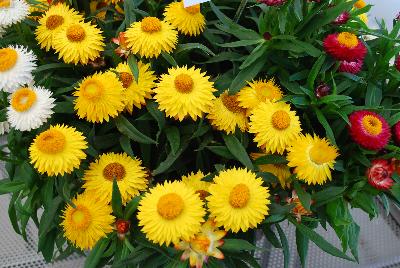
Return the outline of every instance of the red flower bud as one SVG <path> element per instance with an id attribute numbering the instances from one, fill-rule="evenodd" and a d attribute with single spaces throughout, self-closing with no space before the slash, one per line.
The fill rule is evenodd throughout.
<path id="1" fill-rule="evenodd" d="M 130 227 L 130 222 L 126 220 L 122 219 L 118 219 L 115 224 L 116 224 L 116 227 L 118 234 L 125 234 L 129 231 Z"/>
<path id="2" fill-rule="evenodd" d="M 286 0 L 259 0 L 259 2 L 266 4 L 268 6 L 278 6 L 282 5 L 286 3 Z"/>
<path id="3" fill-rule="evenodd" d="M 391 177 L 393 173 L 394 169 L 394 166 L 392 162 L 385 159 L 376 159 L 371 162 L 371 167 L 367 170 L 366 175 L 368 179 L 369 184 L 375 188 L 381 190 L 387 190 L 391 188 L 394 182 L 392 178 Z"/>
<path id="4" fill-rule="evenodd" d="M 350 18 L 350 13 L 346 11 L 345 11 L 339 15 L 332 23 L 337 25 L 341 25 L 347 23 L 347 22 Z"/>
<path id="5" fill-rule="evenodd" d="M 263 38 L 267 41 L 269 41 L 272 37 L 271 33 L 267 32 L 266 31 L 263 35 Z"/>
<path id="6" fill-rule="evenodd" d="M 315 94 L 317 98 L 320 98 L 326 96 L 330 94 L 331 89 L 327 84 L 323 83 L 321 83 L 315 90 Z"/>
<path id="7" fill-rule="evenodd" d="M 396 60 L 395 61 L 395 66 L 398 71 L 400 71 L 400 56 L 397 56 Z"/>

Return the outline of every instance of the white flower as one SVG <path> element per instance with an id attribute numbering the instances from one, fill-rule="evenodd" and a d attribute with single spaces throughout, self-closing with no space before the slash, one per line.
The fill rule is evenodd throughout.
<path id="1" fill-rule="evenodd" d="M 29 5 L 24 1 L 26 0 L 5 0 L 1 1 L 0 2 L 0 26 L 4 27 L 5 26 L 9 26 L 13 24 L 17 23 L 21 21 L 27 17 L 29 13 Z"/>
<path id="2" fill-rule="evenodd" d="M 37 58 L 36 57 L 31 50 L 29 50 L 22 46 L 8 46 L 10 47 L 0 49 L 0 91 L 12 92 L 16 89 L 24 85 L 32 83 L 33 79 L 32 72 L 37 66 L 35 62 Z"/>
<path id="3" fill-rule="evenodd" d="M 9 131 L 9 124 L 6 120 L 5 122 L 0 122 L 0 136 L 8 133 Z"/>
<path id="4" fill-rule="evenodd" d="M 33 86 L 28 88 L 21 88 L 15 91 L 10 97 L 10 106 L 8 107 L 7 116 L 8 121 L 13 128 L 22 131 L 27 131 L 38 128 L 46 122 L 54 112 L 53 111 L 55 99 L 51 97 L 52 93 L 48 90 L 42 87 L 37 87 Z"/>

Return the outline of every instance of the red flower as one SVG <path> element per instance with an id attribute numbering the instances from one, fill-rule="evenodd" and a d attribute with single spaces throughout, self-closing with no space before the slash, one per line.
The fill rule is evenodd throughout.
<path id="1" fill-rule="evenodd" d="M 117 233 L 122 235 L 127 233 L 129 230 L 130 226 L 130 222 L 126 220 L 120 219 L 118 219 L 115 224 L 116 224 Z"/>
<path id="2" fill-rule="evenodd" d="M 400 56 L 397 56 L 396 60 L 395 61 L 395 66 L 398 71 L 400 71 Z"/>
<path id="3" fill-rule="evenodd" d="M 337 25 L 341 25 L 347 23 L 347 22 L 350 18 L 350 13 L 346 11 L 345 11 L 339 15 L 332 23 Z"/>
<path id="4" fill-rule="evenodd" d="M 350 123 L 349 130 L 351 136 L 354 141 L 363 147 L 370 150 L 379 150 L 385 147 L 388 143 L 391 136 L 390 129 L 389 125 L 384 118 L 380 115 L 369 111 L 363 110 L 354 112 L 349 116 Z"/>
<path id="5" fill-rule="evenodd" d="M 263 3 L 269 6 L 278 6 L 282 5 L 286 3 L 286 0 L 259 0 L 259 2 Z"/>
<path id="6" fill-rule="evenodd" d="M 396 123 L 393 127 L 393 134 L 395 142 L 400 145 L 400 121 Z"/>
<path id="7" fill-rule="evenodd" d="M 334 58 L 338 60 L 354 61 L 355 60 L 364 58 L 367 52 L 365 45 L 358 39 L 356 35 L 347 32 L 337 33 L 328 35 L 324 40 L 324 50 Z"/>
<path id="8" fill-rule="evenodd" d="M 357 59 L 353 61 L 345 61 L 347 60 L 340 61 L 339 71 L 353 74 L 356 74 L 360 72 L 362 68 L 363 64 L 363 60 L 359 59 Z"/>
<path id="9" fill-rule="evenodd" d="M 125 32 L 120 32 L 118 36 L 118 38 L 112 38 L 112 42 L 118 45 L 119 47 L 115 49 L 115 53 L 120 57 L 122 57 L 127 58 L 129 55 L 129 50 L 127 47 L 126 41 Z"/>
<path id="10" fill-rule="evenodd" d="M 381 190 L 386 190 L 390 189 L 394 182 L 391 177 L 393 173 L 394 169 L 394 165 L 389 160 L 383 159 L 376 159 L 371 162 L 371 167 L 367 170 L 366 175 L 368 179 L 369 184 L 375 188 Z"/>

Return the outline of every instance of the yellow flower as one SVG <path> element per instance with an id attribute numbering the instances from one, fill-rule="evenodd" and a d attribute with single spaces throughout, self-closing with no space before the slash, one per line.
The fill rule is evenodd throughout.
<path id="1" fill-rule="evenodd" d="M 297 139 L 293 141 L 291 146 L 288 149 L 288 153 L 287 158 L 289 167 L 294 167 L 298 178 L 304 181 L 308 184 L 321 184 L 325 183 L 327 179 L 331 180 L 332 178 L 330 169 L 334 169 L 335 160 L 339 154 L 337 148 L 329 143 L 329 142 L 326 138 L 321 139 L 317 136 L 312 137 L 312 136 L 308 134 L 306 135 L 300 135 Z"/>
<path id="2" fill-rule="evenodd" d="M 216 91 L 213 86 L 213 83 L 209 81 L 209 77 L 199 69 L 193 67 L 189 69 L 185 66 L 184 67 L 170 68 L 167 74 L 162 75 L 159 82 L 156 86 L 154 99 L 158 102 L 160 111 L 165 111 L 167 116 L 172 117 L 181 121 L 189 115 L 195 121 L 198 117 L 202 117 L 203 113 L 207 113 L 212 105 L 212 102 L 215 97 L 212 93 Z"/>
<path id="3" fill-rule="evenodd" d="M 117 182 L 121 195 L 123 203 L 129 202 L 133 197 L 138 195 L 140 191 L 147 189 L 147 174 L 145 170 L 141 165 L 141 161 L 131 157 L 124 153 L 123 154 L 109 153 L 100 156 L 98 160 L 90 164 L 89 169 L 85 171 L 83 179 L 85 182 L 83 186 L 86 190 L 86 192 L 91 193 L 98 197 L 99 201 L 107 203 L 111 202 L 114 177 Z"/>
<path id="4" fill-rule="evenodd" d="M 179 2 L 174 2 L 170 4 L 166 7 L 164 12 L 165 20 L 170 23 L 175 27 L 181 32 L 186 35 L 195 36 L 199 35 L 204 29 L 206 24 L 205 17 L 201 14 L 200 9 L 200 4 L 195 5 L 185 8 L 183 1 Z"/>
<path id="5" fill-rule="evenodd" d="M 183 183 L 178 181 L 170 182 L 166 181 L 163 185 L 159 184 L 150 190 L 141 200 L 139 204 L 138 212 L 139 226 L 143 226 L 142 230 L 148 239 L 161 245 L 166 244 L 167 247 L 170 243 L 178 243 L 180 239 L 189 240 L 200 231 L 201 223 L 204 222 L 205 210 L 202 202 L 197 194 Z"/>
<path id="6" fill-rule="evenodd" d="M 47 0 L 35 0 L 39 3 L 36 3 L 30 4 L 29 11 L 30 14 L 34 12 L 43 12 L 49 9 L 49 4 Z M 38 20 L 41 16 L 30 16 L 30 18 L 34 20 Z"/>
<path id="7" fill-rule="evenodd" d="M 74 93 L 77 98 L 75 101 L 75 109 L 80 119 L 81 118 L 85 118 L 90 122 L 96 122 L 101 123 L 104 121 L 108 122 L 110 117 L 116 117 L 124 108 L 124 89 L 122 84 L 114 73 L 110 72 L 103 73 L 98 73 L 85 78 Z"/>
<path id="8" fill-rule="evenodd" d="M 61 225 L 64 231 L 64 236 L 77 247 L 83 250 L 92 249 L 97 242 L 113 230 L 112 224 L 113 224 L 115 218 L 111 215 L 112 211 L 110 206 L 101 202 L 97 202 L 96 196 L 85 193 L 78 196 L 72 200 L 75 208 L 68 204 L 63 212 L 62 221 Z"/>
<path id="9" fill-rule="evenodd" d="M 366 13 L 364 13 L 357 16 L 360 18 L 361 22 L 362 21 L 366 24 L 368 24 L 368 17 Z"/>
<path id="10" fill-rule="evenodd" d="M 53 46 L 57 53 L 59 53 L 59 59 L 63 59 L 65 63 L 72 63 L 76 65 L 79 63 L 84 64 L 94 60 L 100 56 L 100 52 L 104 51 L 104 44 L 101 30 L 89 23 L 81 22 L 75 21 L 77 22 L 72 22 L 64 27 L 59 32 L 55 33 L 53 41 Z"/>
<path id="11" fill-rule="evenodd" d="M 354 4 L 354 8 L 355 7 L 359 9 L 363 8 L 367 5 L 364 0 L 359 0 Z"/>
<path id="12" fill-rule="evenodd" d="M 230 95 L 226 92 L 221 94 L 219 98 L 215 99 L 209 113 L 207 117 L 212 125 L 217 129 L 228 133 L 234 133 L 237 127 L 243 132 L 247 130 L 248 126 L 248 121 L 246 113 L 246 109 L 239 106 L 237 99 L 237 95 Z"/>
<path id="13" fill-rule="evenodd" d="M 269 81 L 263 80 L 259 80 L 248 83 L 248 86 L 240 90 L 238 94 L 238 100 L 240 106 L 248 109 L 252 109 L 256 107 L 261 103 L 275 100 L 279 100 L 284 96 L 279 86 L 276 84 L 274 79 L 270 79 Z"/>
<path id="14" fill-rule="evenodd" d="M 151 99 L 152 90 L 155 86 L 155 80 L 157 79 L 153 72 L 150 68 L 150 65 L 142 62 L 138 62 L 139 75 L 138 76 L 138 81 L 136 81 L 134 77 L 128 64 L 126 63 L 121 63 L 116 67 L 115 71 L 119 73 L 119 78 L 122 82 L 123 86 L 125 89 L 124 94 L 125 92 L 125 109 L 130 113 L 132 113 L 134 107 L 140 108 L 147 103 L 146 102 L 145 99 Z"/>
<path id="15" fill-rule="evenodd" d="M 138 22 L 134 22 L 127 30 L 125 34 L 127 41 L 127 45 L 133 53 L 138 54 L 142 57 L 151 58 L 157 57 L 163 52 L 170 53 L 175 48 L 178 41 L 177 32 L 169 23 L 162 21 L 155 17 L 145 17 L 142 21 Z"/>
<path id="16" fill-rule="evenodd" d="M 61 31 L 68 25 L 73 22 L 82 21 L 84 17 L 80 16 L 76 10 L 70 9 L 65 3 L 59 4 L 51 6 L 49 9 L 39 21 L 39 24 L 35 32 L 36 38 L 41 48 L 47 51 L 54 47 L 55 35 Z"/>
<path id="17" fill-rule="evenodd" d="M 238 169 L 235 168 L 223 171 L 219 175 L 214 178 L 214 183 L 209 188 L 210 195 L 206 198 L 208 202 L 208 209 L 210 213 L 210 217 L 214 218 L 218 226 L 224 226 L 225 230 L 237 233 L 240 229 L 245 232 L 250 228 L 254 228 L 263 221 L 269 210 L 267 205 L 270 204 L 270 196 L 268 188 L 262 186 L 262 179 L 256 177 L 256 174 L 245 169 Z"/>
<path id="18" fill-rule="evenodd" d="M 199 171 L 196 173 L 193 172 L 185 176 L 182 176 L 181 179 L 184 184 L 189 187 L 198 194 L 203 201 L 205 198 L 209 193 L 208 194 L 208 189 L 211 184 L 210 182 L 204 181 L 202 180 L 205 176 L 203 172 Z"/>
<path id="19" fill-rule="evenodd" d="M 268 172 L 276 176 L 279 180 L 279 182 L 282 188 L 285 189 L 290 186 L 291 181 L 290 180 L 291 174 L 290 170 L 288 166 L 284 164 L 262 164 L 258 166 L 261 172 Z M 270 154 L 260 153 L 252 153 L 251 156 L 253 160 L 257 160 L 256 159 Z"/>
<path id="20" fill-rule="evenodd" d="M 282 102 L 269 102 L 262 103 L 253 110 L 253 113 L 250 117 L 250 125 L 249 132 L 255 134 L 254 142 L 257 142 L 259 147 L 263 148 L 267 152 L 282 154 L 285 150 L 299 134 L 301 130 L 300 122 L 298 117 L 295 112 L 290 110 L 290 105 Z"/>
<path id="21" fill-rule="evenodd" d="M 74 169 L 79 167 L 81 160 L 86 158 L 86 154 L 82 151 L 89 147 L 88 146 L 82 133 L 75 130 L 75 128 L 62 125 L 55 125 L 57 126 L 52 126 L 47 130 L 38 135 L 34 140 L 29 149 L 31 162 L 40 173 L 46 173 L 50 176 L 57 175 L 62 175 L 71 173 Z"/>

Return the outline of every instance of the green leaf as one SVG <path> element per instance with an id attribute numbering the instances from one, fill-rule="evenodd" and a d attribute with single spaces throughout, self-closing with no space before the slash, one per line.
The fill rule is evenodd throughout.
<path id="1" fill-rule="evenodd" d="M 180 146 L 180 134 L 179 129 L 175 126 L 170 126 L 165 129 L 165 132 L 170 145 L 173 153 L 176 154 Z"/>
<path id="2" fill-rule="evenodd" d="M 363 210 L 367 213 L 368 213 L 371 219 L 377 216 L 378 209 L 373 197 L 373 196 L 363 192 L 358 192 L 354 198 L 352 199 L 351 204 L 355 207 L 361 208 Z"/>
<path id="3" fill-rule="evenodd" d="M 274 231 L 272 230 L 270 225 L 263 225 L 262 228 L 264 234 L 266 238 L 271 244 L 273 246 L 276 248 L 282 248 L 282 246 Z"/>
<path id="4" fill-rule="evenodd" d="M 33 72 L 34 73 L 36 74 L 44 71 L 48 71 L 47 72 L 54 69 L 57 70 L 67 68 L 65 69 L 69 69 L 73 68 L 73 65 L 62 63 L 49 63 L 51 64 L 47 64 L 36 67 Z"/>
<path id="5" fill-rule="evenodd" d="M 45 237 L 50 230 L 55 224 L 55 220 L 57 219 L 57 213 L 60 205 L 63 201 L 63 200 L 60 196 L 56 196 L 52 201 L 50 206 L 44 210 L 44 212 L 41 217 L 39 227 L 39 237 Z"/>
<path id="6" fill-rule="evenodd" d="M 284 256 L 284 268 L 288 268 L 289 266 L 290 254 L 288 241 L 285 234 L 279 224 L 276 224 L 276 226 L 278 233 L 280 237 L 282 247 Z"/>
<path id="7" fill-rule="evenodd" d="M 324 128 L 326 132 L 326 135 L 332 144 L 336 145 L 336 141 L 334 135 L 334 134 L 330 126 L 330 125 L 327 120 L 323 113 L 317 108 L 315 108 L 315 112 L 317 116 L 318 121 L 319 121 Z"/>
<path id="8" fill-rule="evenodd" d="M 268 47 L 267 45 L 263 43 L 256 47 L 246 59 L 239 68 L 241 70 L 248 67 L 260 58 L 264 57 L 267 51 Z"/>
<path id="9" fill-rule="evenodd" d="M 265 41 L 262 39 L 253 39 L 251 40 L 244 40 L 236 41 L 228 43 L 216 44 L 217 45 L 221 47 L 230 48 L 238 47 L 247 46 L 258 44 Z"/>
<path id="10" fill-rule="evenodd" d="M 250 81 L 255 78 L 262 69 L 267 61 L 267 57 L 262 57 L 255 62 L 251 65 L 243 69 L 239 72 L 231 83 L 230 87 L 229 88 L 229 92 L 233 94 L 236 93 L 246 85 L 248 81 Z"/>
<path id="11" fill-rule="evenodd" d="M 157 142 L 143 134 L 130 123 L 128 119 L 126 119 L 123 115 L 119 115 L 115 120 L 115 125 L 116 123 L 117 128 L 120 132 L 128 137 L 133 140 L 140 143 L 147 144 L 157 144 L 155 143 Z"/>
<path id="12" fill-rule="evenodd" d="M 48 233 L 47 234 L 45 237 L 41 237 L 39 238 L 38 247 L 38 251 L 42 252 L 42 254 L 46 262 L 51 262 L 53 258 L 54 247 L 55 245 L 55 240 L 58 232 L 57 229 L 54 229 Z"/>
<path id="13" fill-rule="evenodd" d="M 367 106 L 374 107 L 379 106 L 382 100 L 382 89 L 374 84 L 372 83 L 368 83 L 367 88 L 367 90 L 365 98 L 365 105 Z"/>
<path id="14" fill-rule="evenodd" d="M 255 165 L 276 164 L 287 164 L 288 162 L 286 159 L 286 157 L 282 155 L 274 155 L 270 154 L 272 155 L 265 155 L 257 158 L 254 162 Z"/>
<path id="15" fill-rule="evenodd" d="M 148 248 L 143 248 L 143 249 L 132 252 L 128 257 L 123 259 L 123 260 L 117 262 L 112 266 L 113 268 L 126 267 L 136 267 L 137 265 L 138 264 L 143 262 L 151 256 L 157 253 L 153 250 Z"/>
<path id="16" fill-rule="evenodd" d="M 299 198 L 301 203 L 305 209 L 310 210 L 311 202 L 311 195 L 304 190 L 301 186 L 297 180 L 294 180 L 294 187 Z"/>
<path id="17" fill-rule="evenodd" d="M 128 58 L 128 64 L 132 73 L 134 77 L 135 81 L 139 81 L 139 69 L 138 64 L 136 58 L 132 53 Z"/>
<path id="18" fill-rule="evenodd" d="M 169 54 L 163 51 L 162 50 L 161 55 L 170 65 L 174 67 L 178 66 L 178 65 L 174 58 Z"/>
<path id="19" fill-rule="evenodd" d="M 96 268 L 100 262 L 104 252 L 108 245 L 110 241 L 108 238 L 102 238 L 101 240 L 97 242 L 95 246 L 90 252 L 90 253 L 86 259 L 84 264 L 84 268 Z"/>
<path id="20" fill-rule="evenodd" d="M 68 101 L 63 101 L 65 102 L 58 102 L 54 103 L 57 105 L 54 107 L 54 111 L 55 113 L 64 114 L 73 114 L 75 113 L 74 108 L 74 104 L 72 102 Z"/>
<path id="21" fill-rule="evenodd" d="M 305 236 L 297 229 L 296 230 L 296 241 L 297 251 L 303 268 L 305 268 L 307 265 L 307 257 L 308 253 L 309 239 Z"/>
<path id="22" fill-rule="evenodd" d="M 128 220 L 136 211 L 140 201 L 142 197 L 140 196 L 136 196 L 126 205 L 124 213 L 124 219 Z"/>
<path id="23" fill-rule="evenodd" d="M 112 206 L 113 212 L 117 218 L 123 218 L 122 205 L 122 199 L 121 195 L 116 178 L 115 177 L 113 181 L 112 196 Z"/>
<path id="24" fill-rule="evenodd" d="M 149 101 L 146 105 L 146 109 L 148 110 L 150 114 L 157 122 L 159 129 L 159 130 L 163 130 L 165 126 L 166 122 L 165 117 L 163 112 L 162 112 L 158 109 L 158 105 L 157 103 L 153 101 Z"/>
<path id="25" fill-rule="evenodd" d="M 314 200 L 314 205 L 315 207 L 319 207 L 335 199 L 341 197 L 344 192 L 346 189 L 345 187 L 331 186 L 329 186 L 320 191 L 313 194 L 312 197 L 313 202 Z"/>
<path id="26" fill-rule="evenodd" d="M 12 193 L 20 191 L 24 189 L 25 187 L 25 182 L 22 180 L 17 180 L 11 181 L 8 179 L 3 179 L 5 180 L 0 180 L 0 195 L 8 193 Z"/>
<path id="27" fill-rule="evenodd" d="M 246 167 L 252 170 L 253 166 L 251 161 L 246 151 L 246 150 L 237 138 L 233 135 L 229 135 L 223 134 L 222 136 L 226 146 L 233 156 Z"/>
<path id="28" fill-rule="evenodd" d="M 308 87 L 310 90 L 314 90 L 314 83 L 317 76 L 326 58 L 326 54 L 322 54 L 316 61 L 313 66 L 308 76 L 307 83 Z"/>
<path id="29" fill-rule="evenodd" d="M 246 251 L 250 251 L 258 249 L 260 249 L 250 243 L 246 240 L 240 239 L 224 239 L 224 245 L 219 248 L 224 251 L 235 252 Z"/>
<path id="30" fill-rule="evenodd" d="M 177 54 L 178 54 L 185 51 L 189 51 L 194 49 L 198 49 L 206 54 L 210 56 L 215 56 L 215 53 L 210 50 L 209 48 L 204 45 L 197 43 L 188 43 L 184 44 L 179 44 L 176 49 L 174 53 Z"/>
<path id="31" fill-rule="evenodd" d="M 135 156 L 132 149 L 130 140 L 127 136 L 121 135 L 121 136 L 119 140 L 121 147 L 125 153 L 132 157 L 136 157 Z"/>
<path id="32" fill-rule="evenodd" d="M 159 175 L 160 174 L 168 170 L 175 162 L 178 158 L 186 149 L 188 145 L 189 145 L 187 140 L 183 140 L 181 143 L 180 147 L 177 151 L 176 153 L 171 152 L 164 161 L 160 163 L 158 167 L 152 172 L 153 176 Z"/>
<path id="33" fill-rule="evenodd" d="M 236 159 L 228 149 L 226 146 L 207 146 L 206 148 L 215 154 L 222 157 L 226 159 Z"/>

